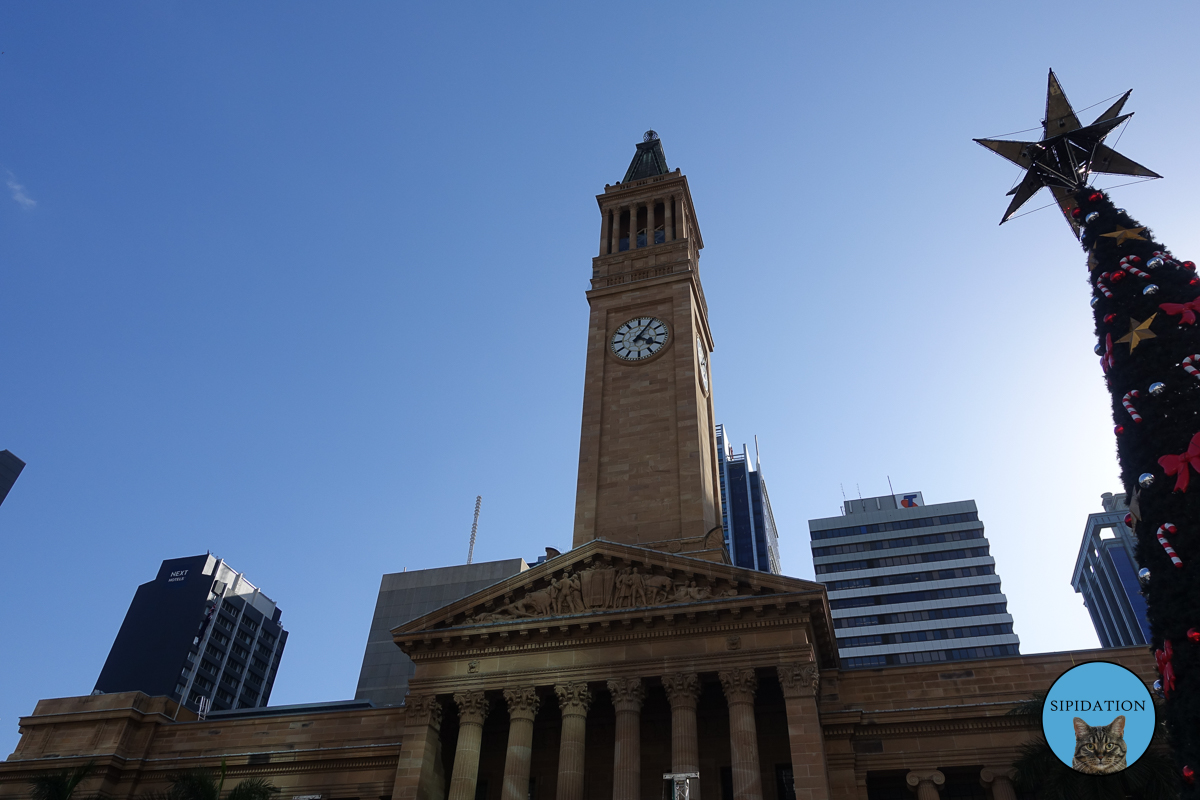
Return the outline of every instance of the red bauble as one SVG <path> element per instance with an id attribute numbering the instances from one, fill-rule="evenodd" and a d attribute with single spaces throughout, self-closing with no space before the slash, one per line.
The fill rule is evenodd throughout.
<path id="1" fill-rule="evenodd" d="M 1107 324 L 1111 324 L 1116 318 L 1115 314 L 1110 313 L 1103 318 L 1103 322 Z"/>
<path id="2" fill-rule="evenodd" d="M 1073 219 L 1079 219 L 1083 215 L 1082 208 L 1077 207 L 1071 210 L 1071 215 Z"/>
<path id="3" fill-rule="evenodd" d="M 1126 277 L 1126 273 L 1118 271 L 1119 272 L 1114 272 L 1111 276 L 1111 280 L 1113 283 L 1117 283 L 1121 281 Z"/>
<path id="4" fill-rule="evenodd" d="M 1091 202 L 1097 202 L 1103 199 L 1103 195 L 1099 192 L 1095 192 L 1089 196 L 1088 200 Z"/>
<path id="5" fill-rule="evenodd" d="M 1114 426 L 1114 433 L 1119 436 L 1123 434 L 1125 431 L 1124 427 L 1120 425 Z"/>
<path id="6" fill-rule="evenodd" d="M 1196 271 L 1196 266 L 1194 262 L 1190 261 L 1182 262 L 1182 266 L 1186 269 L 1192 271 Z"/>
<path id="7" fill-rule="evenodd" d="M 1133 518 L 1131 513 L 1126 513 L 1124 520 L 1124 524 L 1128 527 L 1132 529 L 1133 527 Z"/>
<path id="8" fill-rule="evenodd" d="M 1183 779 L 1189 785 L 1194 783 L 1194 770 L 1189 766 L 1185 765 L 1181 771 Z"/>
<path id="9" fill-rule="evenodd" d="M 1187 635 L 1190 640 L 1194 642 L 1200 642 L 1200 629 L 1196 628 L 1192 628 L 1187 631 Z"/>
<path id="10" fill-rule="evenodd" d="M 1195 285 L 1200 284 L 1200 278 L 1193 278 L 1189 280 L 1189 285 Z"/>

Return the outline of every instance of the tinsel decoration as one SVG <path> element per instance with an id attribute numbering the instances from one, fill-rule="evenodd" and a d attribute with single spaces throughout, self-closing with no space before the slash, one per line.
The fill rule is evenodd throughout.
<path id="1" fill-rule="evenodd" d="M 1194 324 L 1200 307 L 1200 289 L 1193 269 L 1176 259 L 1151 231 L 1124 211 L 1116 208 L 1105 193 L 1087 187 L 1072 194 L 1083 216 L 1098 214 L 1081 235 L 1081 244 L 1088 253 L 1096 342 L 1105 354 L 1102 364 L 1111 396 L 1112 420 L 1126 429 L 1115 441 L 1126 495 L 1137 500 L 1139 512 L 1132 520 L 1137 541 L 1137 560 L 1149 572 L 1144 589 L 1156 663 L 1162 676 L 1165 721 L 1182 776 L 1191 773 L 1184 765 L 1200 764 L 1200 644 L 1193 635 L 1200 620 L 1200 488 L 1191 485 L 1192 471 L 1200 471 L 1200 325 Z M 1146 280 L 1123 268 L 1121 264 L 1149 272 L 1159 291 L 1145 294 Z M 1128 279 L 1107 284 L 1108 293 L 1096 287 L 1102 273 L 1130 275 Z M 1130 401 L 1135 400 L 1140 422 L 1131 425 Z M 1185 780 L 1184 796 L 1197 797 L 1196 788 Z M 1126 337 L 1130 347 L 1116 346 L 1117 339 Z M 1169 548 L 1165 544 L 1164 533 L 1171 533 Z"/>

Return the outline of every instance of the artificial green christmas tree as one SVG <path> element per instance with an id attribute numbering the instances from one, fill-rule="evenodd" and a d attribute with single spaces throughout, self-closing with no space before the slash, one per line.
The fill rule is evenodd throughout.
<path id="1" fill-rule="evenodd" d="M 1088 183 L 1092 171 L 1155 178 L 1160 176 L 1102 144 L 1106 136 L 1132 115 L 1121 113 L 1128 91 L 1088 127 L 1081 125 L 1051 71 L 1042 140 L 1033 143 L 987 139 L 976 141 L 1028 170 L 1002 220 L 1006 221 L 1042 187 L 1049 187 L 1086 253 L 1100 368 L 1110 393 L 1121 476 L 1132 509 L 1127 521 L 1134 529 L 1156 660 L 1161 678 L 1156 685 L 1164 699 L 1165 722 L 1185 797 L 1196 796 L 1195 772 L 1200 769 L 1200 473 L 1200 435 L 1200 281 L 1194 263 L 1177 258 L 1142 224 Z"/>

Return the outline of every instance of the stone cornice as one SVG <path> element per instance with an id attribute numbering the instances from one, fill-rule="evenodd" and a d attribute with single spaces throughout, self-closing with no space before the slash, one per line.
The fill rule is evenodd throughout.
<path id="1" fill-rule="evenodd" d="M 1006 715 L 947 718 L 943 716 L 937 718 L 883 723 L 828 721 L 826 715 L 822 715 L 822 728 L 826 740 L 847 739 L 867 739 L 904 738 L 926 735 L 940 735 L 969 732 L 996 731 L 1035 731 L 1040 729 L 1036 719 Z"/>

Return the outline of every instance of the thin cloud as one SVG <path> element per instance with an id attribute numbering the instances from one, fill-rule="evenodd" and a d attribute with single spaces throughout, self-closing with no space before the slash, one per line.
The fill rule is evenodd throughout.
<path id="1" fill-rule="evenodd" d="M 31 209 L 37 205 L 37 202 L 26 194 L 25 187 L 17 181 L 12 172 L 8 172 L 8 175 L 6 183 L 11 192 L 12 198 L 15 201 L 25 209 Z"/>

